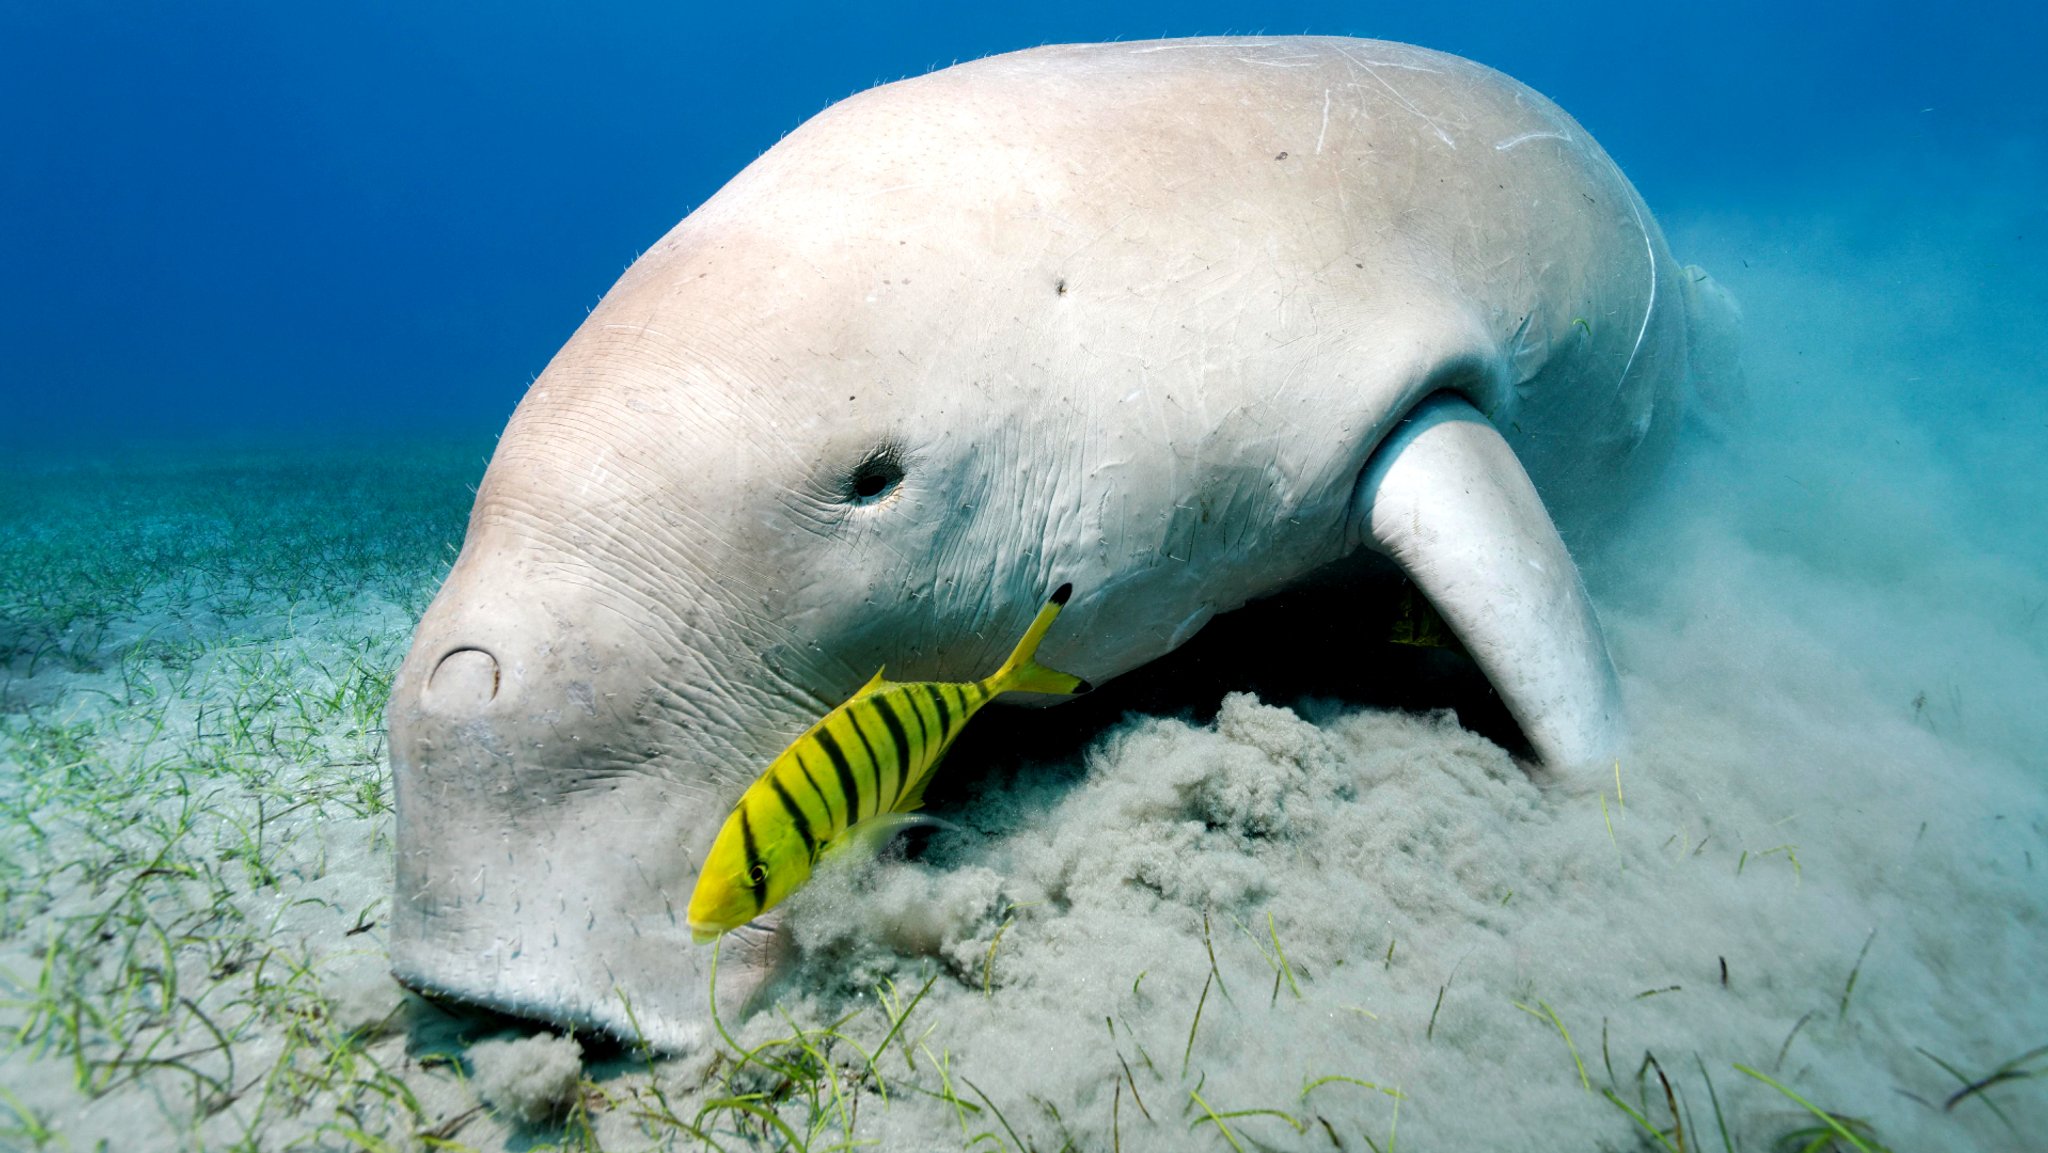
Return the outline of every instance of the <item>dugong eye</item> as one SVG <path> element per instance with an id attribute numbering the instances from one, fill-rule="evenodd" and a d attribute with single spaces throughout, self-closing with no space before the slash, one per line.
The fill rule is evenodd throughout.
<path id="1" fill-rule="evenodd" d="M 904 469 L 901 451 L 893 444 L 884 444 L 869 452 L 846 476 L 843 483 L 843 499 L 854 506 L 865 506 L 879 503 L 893 493 L 904 477 Z"/>

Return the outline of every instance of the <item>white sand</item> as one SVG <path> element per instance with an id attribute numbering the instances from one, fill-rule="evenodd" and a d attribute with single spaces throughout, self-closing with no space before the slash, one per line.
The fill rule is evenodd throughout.
<path id="1" fill-rule="evenodd" d="M 521 1037 L 488 1039 L 468 1046 L 467 1058 L 474 1072 L 473 1084 L 481 1101 L 500 1115 L 516 1123 L 534 1125 L 565 1117 L 577 1100 L 583 1077 L 582 1051 L 575 1039 L 544 1033 Z"/>
<path id="2" fill-rule="evenodd" d="M 1673 246 L 1733 287 L 1749 315 L 1750 415 L 1695 444 L 1625 535 L 1587 563 L 1637 729 L 1617 779 L 1579 790 L 1534 781 L 1505 753 L 1446 718 L 1231 696 L 1213 725 L 1135 718 L 1094 742 L 1083 773 L 1026 774 L 984 796 L 968 830 L 937 835 L 922 853 L 823 876 L 790 905 L 801 957 L 776 1010 L 733 1025 L 749 1044 L 861 1013 L 843 1031 L 869 1048 L 889 1029 L 876 987 L 900 1005 L 932 982 L 885 1055 L 849 1110 L 856 1135 L 896 1151 L 1022 1141 L 1038 1149 L 1224 1149 L 1229 1141 L 1204 1111 L 1274 1110 L 1224 1121 L 1248 1148 L 1408 1149 L 1638 1149 L 1647 1140 L 1604 1090 L 1668 1128 L 1653 1053 L 1688 1116 L 1687 1149 L 1722 1149 L 1708 1077 L 1733 1140 L 1754 1151 L 1815 1118 L 1734 1065 L 1749 1065 L 1825 1108 L 1863 1120 L 1892 1149 L 2022 1149 L 2048 1127 L 2048 1080 L 2019 1080 L 1942 1107 L 1961 1084 L 1940 1062 L 1975 1078 L 2048 1040 L 2048 529 L 2048 383 L 2035 353 L 2048 279 L 2008 246 L 2041 209 L 1952 190 L 1754 218 L 1682 220 Z M 350 1148 L 346 1131 L 447 1136 L 475 1148 L 527 1148 L 594 1135 L 609 1150 L 696 1143 L 634 1114 L 660 1104 L 688 1122 L 708 1098 L 781 1080 L 706 1052 L 657 1062 L 594 1054 L 574 1091 L 561 1041 L 529 1063 L 472 1043 L 529 1032 L 497 1018 L 450 1016 L 401 996 L 381 974 L 382 927 L 347 935 L 387 895 L 388 814 L 284 820 L 276 886 L 234 882 L 243 921 L 304 958 L 324 997 L 295 1001 L 242 971 L 210 982 L 183 942 L 181 992 L 236 1020 L 236 1101 L 194 1125 L 190 1075 L 166 1068 L 89 1100 L 56 1050 L 0 1060 L 0 1084 L 74 1148 L 227 1147 L 247 1131 L 270 1149 L 319 1131 L 323 1147 Z M 37 929 L 105 892 L 57 869 L 71 843 L 37 847 L 18 834 L 0 859 L 11 895 L 0 969 L 35 985 Z M 351 601 L 272 631 L 265 643 L 291 664 L 360 646 L 390 662 L 405 638 L 404 612 Z M 113 674 L 46 667 L 25 682 L 4 697 L 20 721 L 90 713 Z M 357 1062 L 341 1084 L 370 1084 L 373 1059 L 419 1096 L 418 1114 L 375 1091 L 312 1088 L 260 1081 L 338 1055 Z M 839 1141 L 836 1105 L 809 1117 L 796 1094 L 779 1115 L 821 1148 Z M 230 687 L 203 676 L 171 711 L 170 742 Z M 535 1115 L 572 1104 L 567 1125 L 514 1123 L 530 1103 Z M 703 1120 L 731 1148 L 739 1114 Z M 157 1056 L 204 1042 L 188 1022 Z M 469 1071 L 501 1109 L 480 1111 Z M 224 1079 L 215 1053 L 187 1062 Z"/>

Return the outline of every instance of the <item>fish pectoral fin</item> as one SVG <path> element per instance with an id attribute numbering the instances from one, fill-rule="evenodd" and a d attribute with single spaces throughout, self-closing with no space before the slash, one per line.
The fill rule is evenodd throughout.
<path id="1" fill-rule="evenodd" d="M 907 812 L 894 811 L 880 814 L 858 823 L 827 845 L 820 854 L 820 862 L 839 859 L 849 853 L 855 855 L 851 859 L 871 859 L 880 854 L 894 836 L 911 828 L 927 826 L 954 828 L 950 823 L 930 816 Z"/>

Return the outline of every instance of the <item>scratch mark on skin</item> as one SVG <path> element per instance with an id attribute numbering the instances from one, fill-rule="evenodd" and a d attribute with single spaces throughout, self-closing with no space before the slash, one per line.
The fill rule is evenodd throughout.
<path id="1" fill-rule="evenodd" d="M 595 458 L 590 462 L 581 484 L 578 495 L 582 498 L 589 498 L 593 492 L 605 492 L 610 490 L 613 475 L 609 466 L 609 459 L 612 454 L 610 447 L 599 448 Z"/>
<path id="2" fill-rule="evenodd" d="M 1134 208 L 1119 217 L 1107 227 L 1066 252 L 1064 259 L 1070 262 L 1093 246 L 1110 237 L 1119 233 L 1126 222 L 1140 211 Z"/>
<path id="3" fill-rule="evenodd" d="M 1550 131 L 1531 131 L 1494 144 L 1495 151 L 1506 151 L 1533 140 L 1544 139 L 1554 139 L 1567 143 L 1573 143 L 1572 138 L 1567 134 Z"/>
<path id="4" fill-rule="evenodd" d="M 1658 286 L 1658 273 L 1655 251 L 1640 209 L 1634 197 L 1630 195 L 1629 202 L 1645 244 L 1650 274 L 1650 285 L 1649 298 L 1634 346 L 1621 374 L 1617 381 L 1616 395 L 1619 396 L 1645 337 L 1655 305 Z"/>
<path id="5" fill-rule="evenodd" d="M 1317 156 L 1322 153 L 1327 132 L 1331 102 L 1331 91 L 1326 87 L 1324 97 L 1320 129 L 1314 151 Z"/>
<path id="6" fill-rule="evenodd" d="M 649 325 L 641 324 L 607 323 L 602 326 L 605 331 L 637 332 L 667 339 L 669 335 Z"/>
<path id="7" fill-rule="evenodd" d="M 871 198 L 878 197 L 899 192 L 920 190 L 933 187 L 936 182 L 930 181 L 917 181 L 872 189 L 862 195 Z"/>
<path id="8" fill-rule="evenodd" d="M 1377 67 L 1386 67 L 1409 71 L 1433 74 L 1442 74 L 1442 70 L 1417 64 L 1380 60 L 1365 62 Z"/>
<path id="9" fill-rule="evenodd" d="M 1429 125 L 1437 137 L 1450 148 L 1456 149 L 1455 142 L 1438 121 L 1428 115 L 1379 75 L 1372 62 L 1362 60 L 1341 49 L 1333 49 L 1387 91 L 1400 106 Z M 1422 71 L 1431 71 L 1426 69 L 1416 69 Z"/>

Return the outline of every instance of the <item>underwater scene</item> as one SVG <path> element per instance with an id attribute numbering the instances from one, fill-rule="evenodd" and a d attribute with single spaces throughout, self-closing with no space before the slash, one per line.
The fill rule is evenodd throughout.
<path id="1" fill-rule="evenodd" d="M 2034 80 L 2048 15 L 2015 6 L 1342 4 L 923 6 L 89 4 L 0 10 L 0 747 L 0 1150 L 1342 1150 L 1758 1153 L 2048 1149 L 2048 260 L 2048 97 Z"/>

